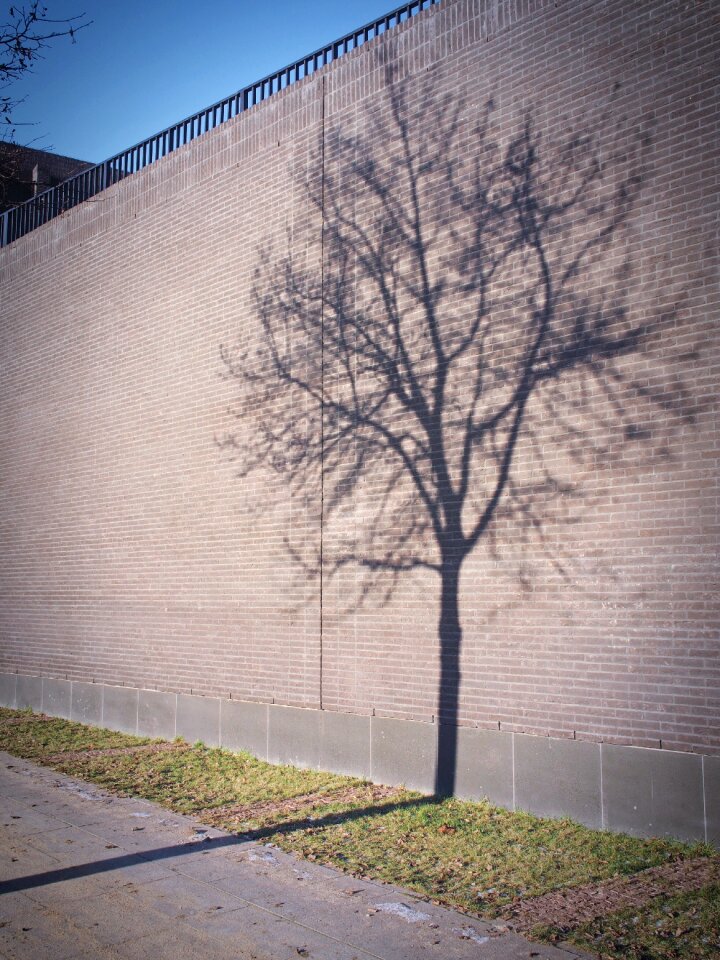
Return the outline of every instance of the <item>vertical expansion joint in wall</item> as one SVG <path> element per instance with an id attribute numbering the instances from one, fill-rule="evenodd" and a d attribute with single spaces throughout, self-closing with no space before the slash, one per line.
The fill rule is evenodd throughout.
<path id="1" fill-rule="evenodd" d="M 603 768 L 604 761 L 602 740 L 599 744 L 599 776 L 600 798 L 601 822 L 601 829 L 605 831 L 605 820 L 606 822 L 604 788 L 603 777 L 604 773 Z"/>
<path id="2" fill-rule="evenodd" d="M 324 297 L 325 293 L 324 252 L 325 218 L 325 107 L 326 82 L 325 76 L 321 76 L 321 83 L 320 174 L 321 178 L 320 209 L 321 218 L 320 249 L 321 262 L 320 266 L 321 294 L 320 306 L 321 314 L 320 375 L 320 447 L 321 451 L 320 494 L 319 553 L 319 709 L 323 710 L 323 657 L 324 609 L 323 605 L 324 569 L 323 537 L 324 531 L 324 471 L 325 467 L 324 420 L 325 360 L 324 356 L 325 322 Z"/>
<path id="3" fill-rule="evenodd" d="M 512 784 L 512 811 L 517 810 L 516 799 L 516 782 L 515 759 L 515 732 L 510 732 L 511 742 L 511 762 Z"/>

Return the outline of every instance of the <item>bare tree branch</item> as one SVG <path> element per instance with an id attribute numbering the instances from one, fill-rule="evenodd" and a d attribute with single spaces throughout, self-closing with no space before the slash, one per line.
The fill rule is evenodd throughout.
<path id="1" fill-rule="evenodd" d="M 62 19 L 53 19 L 48 14 L 48 9 L 41 0 L 31 0 L 27 3 L 16 4 L 9 7 L 7 22 L 0 24 L 0 91 L 6 90 L 33 68 L 34 64 L 42 58 L 43 52 L 53 41 L 65 37 L 75 43 L 77 33 L 91 24 L 83 13 Z M 12 139 L 14 132 L 13 112 L 20 102 L 7 93 L 0 93 L 0 120 L 5 128 L 3 138 Z"/>

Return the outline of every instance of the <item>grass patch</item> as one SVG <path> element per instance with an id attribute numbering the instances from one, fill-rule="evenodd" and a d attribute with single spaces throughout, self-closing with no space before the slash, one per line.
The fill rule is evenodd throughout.
<path id="1" fill-rule="evenodd" d="M 664 840 L 645 840 L 593 830 L 569 820 L 549 820 L 522 813 L 512 813 L 486 803 L 447 799 L 440 801 L 405 793 L 386 802 L 383 807 L 353 819 L 338 818 L 339 822 L 319 825 L 311 824 L 304 830 L 278 834 L 274 839 L 282 848 L 317 861 L 407 887 L 434 900 L 485 917 L 496 917 L 503 907 L 520 898 L 538 896 L 557 889 L 606 879 L 619 874 L 628 874 L 688 855 L 689 849 L 682 844 Z"/>
<path id="2" fill-rule="evenodd" d="M 73 758 L 53 764 L 56 769 L 93 782 L 117 793 L 141 797 L 160 803 L 176 812 L 191 813 L 232 803 L 251 805 L 269 801 L 278 801 L 298 795 L 342 787 L 347 783 L 347 778 L 289 767 L 272 766 L 249 755 L 196 744 L 184 748 L 154 753 L 140 753 L 115 756 L 92 755 L 82 758 Z"/>
<path id="3" fill-rule="evenodd" d="M 700 890 L 669 897 L 657 898 L 643 908 L 626 909 L 569 931 L 559 927 L 540 927 L 533 930 L 532 935 L 547 942 L 567 941 L 608 960 L 705 960 L 716 960 L 720 955 L 720 885 L 711 885 Z"/>
<path id="4" fill-rule="evenodd" d="M 717 856 L 712 848 L 659 839 L 641 839 L 589 829 L 568 819 L 550 820 L 523 813 L 512 813 L 487 803 L 430 798 L 404 790 L 392 790 L 347 777 L 289 767 L 274 766 L 246 754 L 194 745 L 153 741 L 23 712 L 0 709 L 0 748 L 95 783 L 115 793 L 146 798 L 178 812 L 194 814 L 208 824 L 274 841 L 283 849 L 353 874 L 402 885 L 429 899 L 487 919 L 501 915 L 511 904 L 554 891 L 635 874 L 642 870 L 699 855 Z M 718 887 L 696 894 L 659 898 L 646 908 L 615 913 L 601 921 L 575 928 L 571 938 L 580 946 L 608 957 L 627 957 L 633 960 L 717 957 Z M 533 928 L 532 936 L 547 940 L 570 939 L 567 928 Z M 678 935 L 691 946 L 679 953 Z"/>
<path id="5" fill-rule="evenodd" d="M 151 742 L 148 738 L 139 738 L 116 732 L 84 725 L 27 711 L 17 711 L 0 707 L 0 748 L 14 755 L 41 762 L 46 757 L 63 752 L 132 747 Z"/>

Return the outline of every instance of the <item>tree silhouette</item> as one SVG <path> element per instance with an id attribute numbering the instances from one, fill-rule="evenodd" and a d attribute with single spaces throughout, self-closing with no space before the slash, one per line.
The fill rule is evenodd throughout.
<path id="1" fill-rule="evenodd" d="M 48 16 L 48 8 L 39 0 L 31 1 L 10 6 L 5 23 L 0 23 L 0 121 L 3 127 L 2 139 L 11 139 L 14 133 L 12 113 L 18 102 L 4 92 L 29 71 L 52 41 L 67 36 L 74 42 L 77 33 L 90 24 L 83 14 L 54 20 Z"/>
<path id="2" fill-rule="evenodd" d="M 31 0 L 27 3 L 15 4 L 9 7 L 6 22 L 0 24 L 0 212 L 20 202 L 18 198 L 13 196 L 19 183 L 23 187 L 38 186 L 32 182 L 23 183 L 21 154 L 7 146 L 14 143 L 18 125 L 13 115 L 15 110 L 21 103 L 11 94 L 12 86 L 31 70 L 38 60 L 42 59 L 43 51 L 56 39 L 67 37 L 74 43 L 77 32 L 90 25 L 84 14 L 55 20 L 48 16 L 48 8 L 39 0 Z"/>
<path id="3" fill-rule="evenodd" d="M 648 442 L 641 411 L 649 404 L 683 405 L 682 390 L 655 395 L 622 365 L 656 334 L 663 318 L 633 318 L 628 311 L 629 270 L 625 250 L 631 211 L 642 186 L 643 136 L 617 138 L 608 120 L 559 144 L 545 144 L 528 114 L 505 144 L 493 139 L 493 105 L 480 109 L 446 101 L 431 109 L 432 98 L 410 96 L 407 88 L 389 80 L 387 97 L 361 137 L 329 132 L 308 194 L 322 224 L 321 251 L 263 250 L 255 280 L 255 303 L 263 334 L 258 346 L 222 350 L 226 373 L 240 384 L 236 416 L 253 424 L 251 439 L 224 438 L 244 474 L 264 466 L 280 474 L 294 495 L 321 499 L 325 528 L 338 516 L 337 536 L 324 538 L 322 553 L 304 572 L 331 578 L 349 564 L 363 571 L 363 596 L 378 589 L 389 595 L 401 574 L 420 568 L 435 572 L 440 582 L 437 794 L 454 792 L 462 633 L 460 583 L 464 562 L 483 540 L 490 543 L 497 524 L 538 537 L 582 492 L 582 482 L 557 466 L 559 450 L 576 465 L 600 462 L 618 435 L 627 444 Z M 365 513 L 359 529 L 342 524 L 343 503 L 361 499 Z"/>

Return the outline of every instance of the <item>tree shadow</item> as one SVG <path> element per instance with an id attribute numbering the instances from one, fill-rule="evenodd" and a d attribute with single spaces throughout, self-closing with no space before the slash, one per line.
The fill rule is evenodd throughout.
<path id="1" fill-rule="evenodd" d="M 58 883 L 62 883 L 138 866 L 144 863 L 170 861 L 204 852 L 196 840 L 107 856 L 100 860 L 57 868 L 19 877 L 0 880 L 0 895 L 19 892 Z M 373 816 L 389 814 L 395 811 L 415 808 L 433 801 L 425 797 L 415 797 L 407 799 L 325 814 L 318 817 L 305 817 L 222 836 L 207 837 L 207 849 L 213 851 L 228 847 L 241 847 L 247 844 L 263 842 L 280 834 L 284 835 L 304 830 L 311 826 L 315 829 L 334 826 Z"/>
<path id="2" fill-rule="evenodd" d="M 645 183 L 649 130 L 631 140 L 612 127 L 609 111 L 593 128 L 570 132 L 562 143 L 545 143 L 530 111 L 505 143 L 496 138 L 492 102 L 479 109 L 454 100 L 419 95 L 388 75 L 386 101 L 377 106 L 363 136 L 327 131 L 308 197 L 323 226 L 316 252 L 262 249 L 255 277 L 254 300 L 263 335 L 259 346 L 221 349 L 225 373 L 239 384 L 239 400 L 234 412 L 244 427 L 220 441 L 243 475 L 263 468 L 280 476 L 292 495 L 321 503 L 323 535 L 318 555 L 308 562 L 306 546 L 286 545 L 305 575 L 329 583 L 347 567 L 362 572 L 359 590 L 348 605 L 355 610 L 371 594 L 387 600 L 404 574 L 426 569 L 439 577 L 438 753 L 435 794 L 453 794 L 456 777 L 462 631 L 460 592 L 464 564 L 481 543 L 498 552 L 507 536 L 546 544 L 548 558 L 563 574 L 563 560 L 545 534 L 577 518 L 587 500 L 585 479 L 621 459 L 646 463 L 667 457 L 673 434 L 695 418 L 689 392 L 674 375 L 647 377 L 647 352 L 675 319 L 682 295 L 660 315 L 632 312 L 632 216 Z M 347 504 L 358 506 L 362 522 L 347 522 Z"/>

